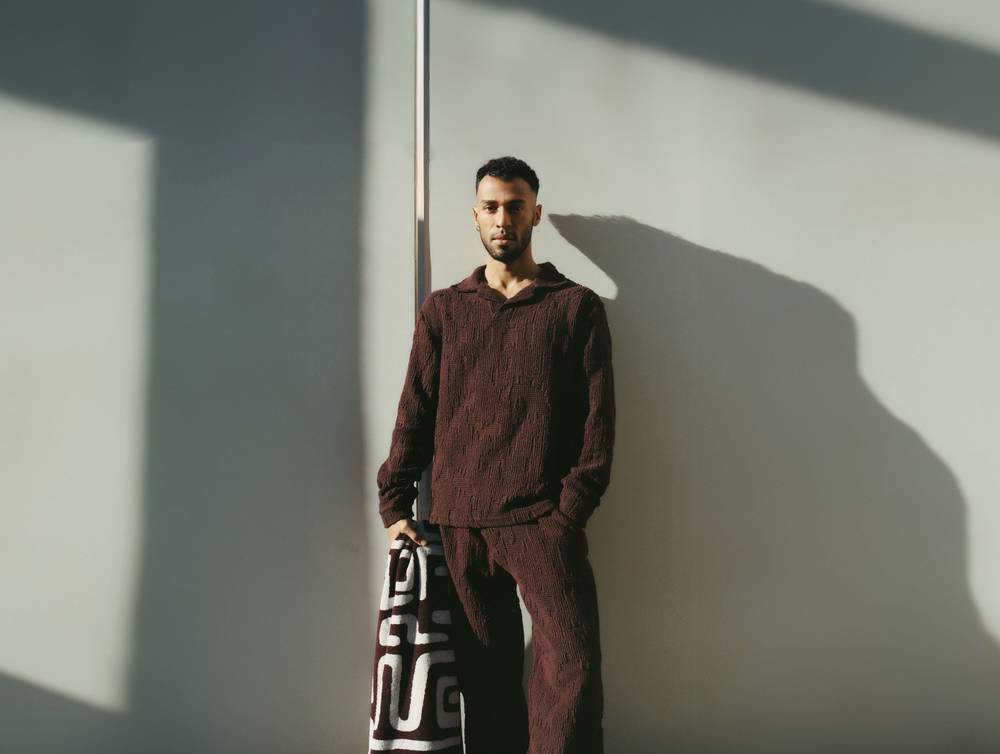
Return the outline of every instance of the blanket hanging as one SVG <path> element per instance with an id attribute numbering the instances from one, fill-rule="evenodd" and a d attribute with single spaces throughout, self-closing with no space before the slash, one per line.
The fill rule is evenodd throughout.
<path id="1" fill-rule="evenodd" d="M 435 752 L 439 754 L 463 754 L 458 677 L 452 640 L 451 585 L 437 526 L 423 521 L 420 525 L 428 540 L 427 546 L 419 546 L 401 532 L 389 549 L 377 625 L 369 723 L 369 754 L 389 752 Z"/>

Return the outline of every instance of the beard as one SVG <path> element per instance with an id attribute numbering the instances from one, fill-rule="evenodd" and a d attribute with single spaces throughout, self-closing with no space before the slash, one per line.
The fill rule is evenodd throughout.
<path id="1" fill-rule="evenodd" d="M 483 245 L 487 252 L 492 258 L 505 264 L 509 264 L 515 261 L 520 257 L 530 244 L 532 233 L 532 227 L 529 227 L 522 237 L 517 238 L 506 246 L 498 249 L 492 246 L 489 240 L 481 238 Z"/>

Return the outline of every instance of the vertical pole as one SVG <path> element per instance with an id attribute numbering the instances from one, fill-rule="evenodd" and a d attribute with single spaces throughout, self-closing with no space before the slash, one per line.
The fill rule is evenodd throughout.
<path id="1" fill-rule="evenodd" d="M 414 167 L 415 189 L 415 244 L 414 249 L 415 319 L 424 299 L 430 292 L 430 270 L 428 212 L 429 113 L 429 12 L 430 0 L 416 0 L 415 79 L 415 99 L 414 103 L 415 123 L 415 162 Z M 429 495 L 431 473 L 429 467 L 424 472 L 418 487 L 416 518 L 418 522 L 429 513 L 430 502 Z"/>

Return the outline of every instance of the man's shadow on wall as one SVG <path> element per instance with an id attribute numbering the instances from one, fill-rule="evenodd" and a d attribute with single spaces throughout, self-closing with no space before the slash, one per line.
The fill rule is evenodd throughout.
<path id="1" fill-rule="evenodd" d="M 600 595 L 607 740 L 611 750 L 637 752 L 904 752 L 1000 750 L 1000 657 L 974 606 L 969 586 L 965 502 L 954 474 L 917 432 L 885 407 L 858 372 L 856 323 L 829 294 L 745 260 L 703 247 L 627 218 L 549 215 L 561 235 L 615 281 L 620 292 L 606 304 L 613 333 L 618 435 L 610 488 L 587 527 Z"/>

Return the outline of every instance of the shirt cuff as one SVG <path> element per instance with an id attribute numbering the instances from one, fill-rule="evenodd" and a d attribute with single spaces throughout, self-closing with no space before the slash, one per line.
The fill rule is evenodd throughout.
<path id="1" fill-rule="evenodd" d="M 583 529 L 587 524 L 593 510 L 584 506 L 574 506 L 567 511 L 566 505 L 561 505 L 552 511 L 553 515 L 557 516 L 567 525 L 579 529 Z"/>

